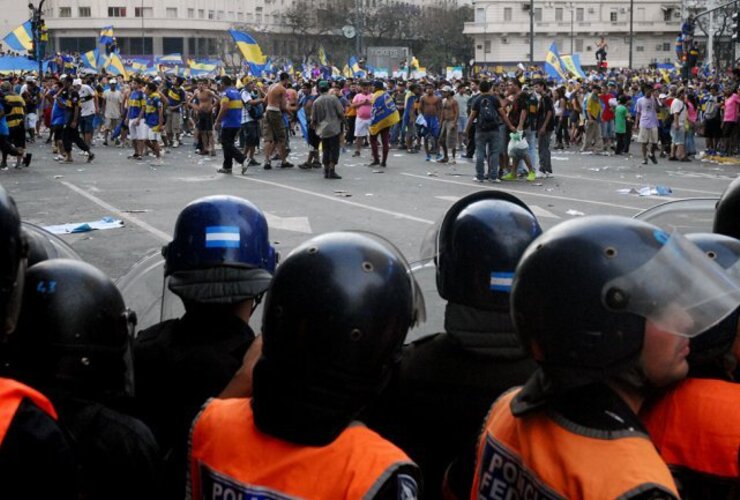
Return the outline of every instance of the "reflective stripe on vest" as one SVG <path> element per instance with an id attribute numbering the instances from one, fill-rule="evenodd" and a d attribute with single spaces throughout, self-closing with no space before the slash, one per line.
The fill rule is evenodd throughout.
<path id="1" fill-rule="evenodd" d="M 626 497 L 653 488 L 658 488 L 678 499 L 678 492 L 669 470 L 646 435 L 636 432 L 621 432 L 610 438 L 589 437 L 567 430 L 541 411 L 519 418 L 513 416 L 509 405 L 519 389 L 503 395 L 492 407 L 486 420 L 484 431 L 478 446 L 475 475 L 470 498 L 474 500 L 493 498 L 534 498 L 553 499 L 568 498 L 601 499 Z"/>
<path id="2" fill-rule="evenodd" d="M 37 391 L 25 385 L 11 379 L 5 378 L 0 378 L 0 446 L 5 437 L 18 408 L 24 399 L 29 399 L 39 408 L 55 420 L 57 419 L 57 415 L 52 405 L 47 398 Z"/>
<path id="3" fill-rule="evenodd" d="M 687 379 L 678 384 L 645 411 L 641 416 L 660 454 L 668 465 L 682 467 L 698 472 L 720 477 L 735 478 L 739 477 L 738 452 L 740 440 L 740 385 L 720 380 L 702 379 Z"/>
<path id="4" fill-rule="evenodd" d="M 227 498 L 258 498 L 356 499 L 373 497 L 377 491 L 399 467 L 414 464 L 405 453 L 362 425 L 350 426 L 331 443 L 322 447 L 297 445 L 262 433 L 255 426 L 250 399 L 211 399 L 195 421 L 191 433 L 188 492 L 188 498 L 196 499 Z"/>

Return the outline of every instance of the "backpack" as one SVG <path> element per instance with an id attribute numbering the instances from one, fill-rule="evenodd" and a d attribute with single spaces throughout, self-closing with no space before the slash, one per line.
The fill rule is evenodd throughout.
<path id="1" fill-rule="evenodd" d="M 501 118 L 498 111 L 494 105 L 493 96 L 480 96 L 479 111 L 477 121 L 479 130 L 484 131 L 496 131 L 501 124 Z"/>
<path id="2" fill-rule="evenodd" d="M 254 105 L 249 105 L 247 101 L 251 100 L 251 95 L 249 95 L 248 91 L 242 92 L 242 99 L 243 105 L 247 110 L 248 115 L 252 120 L 257 121 L 263 117 L 264 113 L 264 108 L 262 104 Z M 247 99 L 245 99 L 245 93 L 250 97 Z"/>

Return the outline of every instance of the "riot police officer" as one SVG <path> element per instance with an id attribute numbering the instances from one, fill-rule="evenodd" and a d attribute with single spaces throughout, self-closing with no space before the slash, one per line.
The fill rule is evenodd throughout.
<path id="1" fill-rule="evenodd" d="M 728 280 L 724 271 L 678 233 L 670 236 L 648 223 L 619 217 L 593 216 L 562 223 L 536 239 L 525 252 L 516 271 L 512 291 L 512 314 L 517 332 L 540 366 L 524 387 L 505 394 L 492 406 L 479 441 L 472 497 L 491 498 L 520 494 L 588 498 L 678 498 L 678 492 L 673 479 L 637 416 L 647 396 L 684 378 L 688 371 L 689 338 L 698 335 L 734 311 L 740 303 L 740 289 Z"/>
<path id="2" fill-rule="evenodd" d="M 64 259 L 52 259 L 37 264 L 28 269 L 18 335 L 12 342 L 15 366 L 20 379 L 42 389 L 49 396 L 58 412 L 60 425 L 68 435 L 79 464 L 81 498 L 98 499 L 160 499 L 161 490 L 161 462 L 157 445 L 151 432 L 142 422 L 117 410 L 134 394 L 132 343 L 136 320 L 134 312 L 126 309 L 120 293 L 110 278 L 92 265 L 79 261 Z"/>
<path id="3" fill-rule="evenodd" d="M 57 416 L 56 411 L 48 399 L 38 391 L 9 378 L 0 378 L 0 489 L 5 498 L 38 498 L 53 495 L 58 498 L 71 500 L 77 498 L 76 490 L 74 460 L 67 441 L 56 422 Z M 4 345 L 15 330 L 22 298 L 27 251 L 27 246 L 21 232 L 20 218 L 14 201 L 0 185 L 0 338 Z"/>
<path id="4" fill-rule="evenodd" d="M 315 237 L 296 248 L 278 268 L 266 300 L 263 322 L 264 348 L 254 370 L 253 398 L 211 400 L 197 417 L 191 434 L 189 498 L 239 498 L 253 495 L 272 498 L 418 498 L 419 471 L 405 453 L 355 420 L 388 383 L 408 329 L 423 313 L 423 303 L 407 263 L 398 250 L 383 239 L 367 233 L 339 232 Z"/>
<path id="5" fill-rule="evenodd" d="M 172 497 L 182 498 L 187 442 L 191 422 L 205 401 L 220 394 L 240 367 L 244 356 L 256 336 L 248 324 L 254 309 L 269 285 L 276 265 L 276 252 L 269 242 L 267 222 L 261 210 L 253 204 L 241 198 L 218 195 L 192 201 L 178 216 L 173 239 L 163 250 L 168 289 L 182 300 L 186 312 L 182 318 L 162 322 L 140 333 L 135 342 L 136 396 L 139 415 L 150 426 L 167 458 L 167 483 Z"/>
<path id="6" fill-rule="evenodd" d="M 717 205 L 714 222 L 713 232 L 740 239 L 740 177 L 734 180 L 727 188 L 722 195 Z"/>
<path id="7" fill-rule="evenodd" d="M 396 392 L 391 390 L 394 408 L 378 410 L 378 427 L 402 447 L 420 466 L 424 476 L 427 498 L 439 498 L 442 493 L 442 481 L 447 466 L 458 456 L 472 455 L 480 424 L 492 402 L 507 389 L 524 383 L 536 368 L 536 364 L 519 343 L 509 316 L 509 297 L 514 269 L 528 245 L 542 232 L 537 220 L 525 203 L 514 196 L 501 191 L 486 190 L 466 196 L 452 205 L 437 228 L 432 230 L 434 249 L 422 249 L 423 257 L 432 256 L 436 263 L 436 283 L 440 296 L 448 301 L 445 308 L 445 332 L 423 338 L 405 347 Z M 469 492 L 472 479 L 472 464 L 455 464 L 449 486 L 460 495 Z"/>
<path id="8" fill-rule="evenodd" d="M 740 415 L 737 411 L 737 405 L 740 400 L 740 387 L 737 383 L 737 369 L 740 346 L 738 332 L 740 309 L 736 309 L 724 319 L 702 334 L 690 340 L 689 377 L 666 392 L 658 394 L 648 401 L 641 415 L 654 443 L 674 475 L 683 499 L 716 498 L 737 498 L 740 492 L 738 488 L 740 440 Z M 740 241 L 725 235 L 706 233 L 694 233 L 686 236 L 728 273 L 731 279 L 740 280 Z"/>

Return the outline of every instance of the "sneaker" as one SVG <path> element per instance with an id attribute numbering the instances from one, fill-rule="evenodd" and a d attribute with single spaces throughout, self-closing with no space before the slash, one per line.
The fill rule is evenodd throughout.
<path id="1" fill-rule="evenodd" d="M 92 163 L 93 159 L 94 161 L 95 156 L 96 155 L 91 152 L 90 152 L 88 157 L 87 159 L 87 163 Z"/>
<path id="2" fill-rule="evenodd" d="M 489 180 L 491 181 L 489 182 L 494 183 L 501 183 L 501 180 L 497 178 L 493 178 Z"/>
<path id="3" fill-rule="evenodd" d="M 386 162 L 381 162 L 380 165 L 380 167 L 384 167 L 383 168 L 387 167 Z"/>
<path id="4" fill-rule="evenodd" d="M 103 144 L 104 146 L 108 146 L 108 142 L 107 140 L 103 142 Z"/>
<path id="5" fill-rule="evenodd" d="M 425 161 L 429 162 L 430 160 L 431 162 L 431 158 L 430 155 L 426 155 Z"/>
<path id="6" fill-rule="evenodd" d="M 367 165 L 367 166 L 371 167 L 375 166 L 379 166 L 380 164 L 381 163 L 377 160 L 373 160 L 372 162 Z"/>
<path id="7" fill-rule="evenodd" d="M 535 171 L 530 171 L 527 175 L 526 180 L 529 182 L 534 182 L 536 179 L 537 178 L 536 173 Z"/>
<path id="8" fill-rule="evenodd" d="M 475 182 L 479 183 L 483 183 L 485 180 L 486 179 L 476 177 L 472 180 Z"/>
<path id="9" fill-rule="evenodd" d="M 437 163 L 448 163 L 449 159 L 447 158 L 440 158 L 442 159 L 437 159 Z"/>
<path id="10" fill-rule="evenodd" d="M 232 174 L 232 170 L 230 169 L 219 168 L 217 171 L 217 173 L 228 174 Z"/>
<path id="11" fill-rule="evenodd" d="M 271 164 L 268 162 L 264 164 L 263 169 L 266 170 L 271 170 L 272 168 Z"/>
<path id="12" fill-rule="evenodd" d="M 26 153 L 23 158 L 22 163 L 23 167 L 29 167 L 30 163 L 31 163 L 32 155 L 31 153 Z"/>
<path id="13" fill-rule="evenodd" d="M 648 159 L 646 158 L 644 158 L 642 162 L 642 165 L 647 165 L 648 163 Z"/>
<path id="14" fill-rule="evenodd" d="M 516 181 L 517 179 L 516 175 L 512 172 L 510 172 L 501 177 L 501 180 L 506 181 Z"/>
<path id="15" fill-rule="evenodd" d="M 342 179 L 342 177 L 337 174 L 334 170 L 330 170 L 325 176 L 325 178 L 330 179 Z"/>
<path id="16" fill-rule="evenodd" d="M 653 164 L 657 164 L 658 163 L 656 158 L 654 154 L 649 157 L 650 159 L 653 163 Z"/>
<path id="17" fill-rule="evenodd" d="M 293 164 L 287 161 L 283 161 L 281 165 L 280 166 L 281 170 L 283 168 L 293 168 L 294 166 Z"/>
<path id="18" fill-rule="evenodd" d="M 306 162 L 303 163 L 298 165 L 299 168 L 304 170 L 312 168 L 312 166 L 310 163 Z"/>
<path id="19" fill-rule="evenodd" d="M 136 154 L 131 155 L 127 156 L 127 159 L 133 160 L 137 160 L 141 158 L 141 156 Z"/>
<path id="20" fill-rule="evenodd" d="M 249 164 L 247 163 L 242 163 L 241 166 L 241 175 L 245 175 L 247 171 Z"/>
<path id="21" fill-rule="evenodd" d="M 249 166 L 260 166 L 260 163 L 256 161 L 256 160 L 252 158 L 252 160 L 251 158 L 247 164 Z"/>

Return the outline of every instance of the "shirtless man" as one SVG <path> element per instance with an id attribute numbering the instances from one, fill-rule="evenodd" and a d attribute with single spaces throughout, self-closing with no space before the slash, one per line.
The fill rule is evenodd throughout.
<path id="1" fill-rule="evenodd" d="M 426 122 L 426 126 L 424 134 L 424 143 L 426 154 L 426 161 L 430 161 L 432 152 L 438 154 L 438 141 L 440 130 L 439 116 L 441 114 L 442 100 L 439 96 L 434 95 L 434 85 L 428 84 L 425 89 L 426 91 L 425 95 L 421 97 L 420 102 L 421 112 Z"/>
<path id="2" fill-rule="evenodd" d="M 200 142 L 202 146 L 201 150 L 201 154 L 215 156 L 213 132 L 213 110 L 218 98 L 214 92 L 208 86 L 208 81 L 205 79 L 198 81 L 198 88 L 195 92 L 190 102 L 192 107 L 197 113 L 197 126 Z"/>
<path id="3" fill-rule="evenodd" d="M 290 82 L 290 75 L 284 72 L 279 75 L 280 80 L 269 88 L 266 99 L 267 103 L 265 115 L 263 132 L 265 143 L 265 155 L 266 161 L 263 168 L 266 170 L 271 170 L 271 157 L 276 147 L 277 149 L 281 163 L 280 168 L 286 168 L 294 166 L 287 161 L 286 140 L 287 136 L 285 127 L 282 116 L 283 111 L 286 111 L 286 87 Z"/>
<path id="4" fill-rule="evenodd" d="M 441 130 L 439 140 L 444 152 L 444 157 L 438 162 L 445 163 L 449 162 L 448 149 L 452 149 L 452 164 L 456 163 L 455 159 L 457 144 L 459 109 L 458 103 L 454 98 L 454 90 L 449 86 L 445 86 L 442 91 L 444 98 L 442 102 L 442 113 Z"/>

